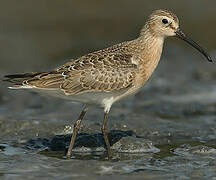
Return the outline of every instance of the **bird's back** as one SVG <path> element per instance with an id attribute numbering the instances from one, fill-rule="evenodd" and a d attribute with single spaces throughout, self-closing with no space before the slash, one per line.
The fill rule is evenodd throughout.
<path id="1" fill-rule="evenodd" d="M 11 75 L 6 76 L 8 81 L 9 81 L 15 84 L 11 88 L 35 88 L 47 90 L 54 90 L 58 89 L 62 90 L 65 94 L 70 95 L 93 91 L 103 92 L 109 92 L 126 88 L 133 86 L 133 79 L 135 78 L 137 66 L 132 60 L 134 53 L 133 49 L 129 46 L 130 42 L 124 42 L 105 49 L 94 52 L 73 60 L 53 70 L 47 72 L 35 73 L 30 73 Z"/>

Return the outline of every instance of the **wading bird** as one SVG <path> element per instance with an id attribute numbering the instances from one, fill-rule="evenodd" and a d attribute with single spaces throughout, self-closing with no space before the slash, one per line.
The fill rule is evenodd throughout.
<path id="1" fill-rule="evenodd" d="M 27 73 L 23 74 L 7 75 L 7 80 L 15 84 L 9 88 L 14 89 L 28 89 L 47 94 L 60 97 L 66 99 L 83 103 L 84 107 L 78 119 L 75 123 L 71 140 L 66 156 L 71 157 L 73 147 L 80 125 L 89 105 L 98 105 L 104 107 L 104 118 L 101 130 L 103 134 L 109 160 L 111 157 L 111 150 L 106 128 L 108 118 L 108 114 L 113 103 L 122 99 L 123 98 L 136 93 L 147 81 L 157 66 L 161 56 L 164 40 L 167 36 L 176 36 L 185 41 L 194 47 L 206 57 L 208 61 L 212 62 L 211 57 L 196 43 L 188 37 L 180 30 L 179 21 L 176 15 L 167 10 L 155 10 L 149 17 L 142 29 L 138 38 L 130 41 L 126 41 L 98 51 L 93 52 L 75 59 L 53 70 L 45 72 Z"/>

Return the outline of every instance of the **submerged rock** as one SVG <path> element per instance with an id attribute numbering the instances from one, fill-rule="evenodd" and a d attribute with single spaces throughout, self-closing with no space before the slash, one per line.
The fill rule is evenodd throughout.
<path id="1" fill-rule="evenodd" d="M 128 153 L 142 153 L 151 152 L 155 153 L 160 151 L 158 148 L 154 147 L 151 141 L 147 140 L 146 141 L 143 137 L 137 136 L 134 132 L 130 131 L 127 131 L 113 130 L 109 132 L 108 136 L 110 143 L 111 147 L 115 152 Z M 40 138 L 35 139 L 31 139 L 26 143 L 26 147 L 29 149 L 34 149 L 41 150 L 48 149 L 52 151 L 64 151 L 66 152 L 69 145 L 72 134 L 68 134 L 64 135 L 58 135 L 54 136 L 51 140 Z M 74 147 L 73 151 L 81 153 L 82 152 L 94 152 L 105 151 L 105 144 L 103 136 L 101 133 L 92 134 L 84 133 L 79 133 L 77 136 Z"/>
<path id="2" fill-rule="evenodd" d="M 216 149 L 214 148 L 203 145 L 192 146 L 188 144 L 184 144 L 174 150 L 174 154 L 181 155 L 207 155 L 211 154 L 214 155 L 212 154 L 216 155 Z"/>
<path id="3" fill-rule="evenodd" d="M 150 153 L 148 152 L 155 153 L 160 151 L 160 150 L 154 146 L 153 147 L 153 143 L 151 141 L 143 139 L 144 138 L 139 138 L 132 136 L 128 136 L 130 137 L 124 137 L 122 138 L 112 146 L 112 149 L 118 152 L 125 153 Z"/>

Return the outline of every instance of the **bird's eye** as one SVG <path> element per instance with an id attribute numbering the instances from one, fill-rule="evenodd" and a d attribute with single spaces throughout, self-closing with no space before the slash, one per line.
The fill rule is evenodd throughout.
<path id="1" fill-rule="evenodd" d="M 166 19 L 162 19 L 162 23 L 165 24 L 169 23 L 168 22 L 168 20 Z"/>

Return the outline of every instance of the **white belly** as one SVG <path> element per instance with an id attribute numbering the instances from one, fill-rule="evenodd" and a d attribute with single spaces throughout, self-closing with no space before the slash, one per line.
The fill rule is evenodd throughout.
<path id="1" fill-rule="evenodd" d="M 49 90 L 33 88 L 28 89 L 37 92 L 41 94 L 57 97 L 77 102 L 80 102 L 86 104 L 93 104 L 101 106 L 105 108 L 105 110 L 109 110 L 112 104 L 117 101 L 123 98 L 136 93 L 140 88 L 136 87 L 132 87 L 130 88 L 118 91 L 106 92 L 86 92 L 79 94 L 71 95 L 67 95 L 61 90 Z"/>

